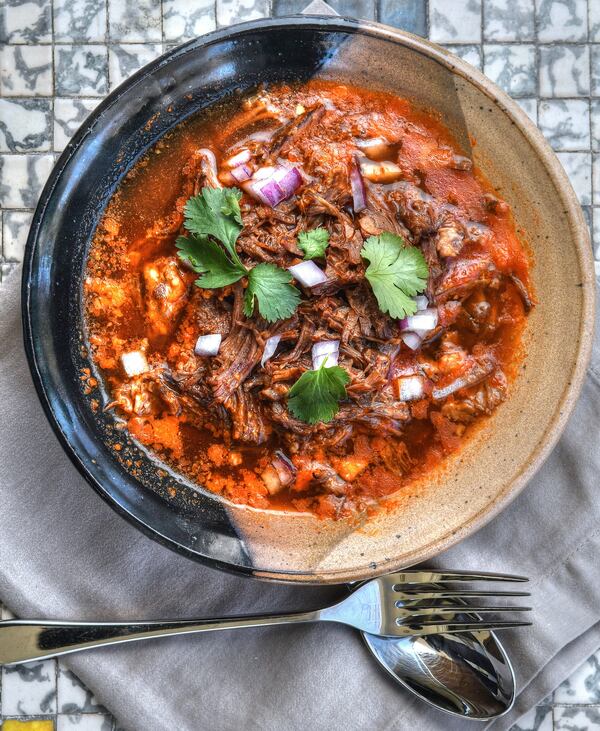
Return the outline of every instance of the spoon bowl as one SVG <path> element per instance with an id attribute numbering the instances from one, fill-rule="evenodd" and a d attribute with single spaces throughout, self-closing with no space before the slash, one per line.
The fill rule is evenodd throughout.
<path id="1" fill-rule="evenodd" d="M 512 707 L 515 697 L 515 677 L 510 661 L 503 647 L 493 633 L 487 631 L 400 638 L 380 637 L 362 632 L 365 643 L 379 664 L 401 685 L 429 704 L 447 713 L 464 718 L 487 720 L 503 715 Z M 456 618 L 462 620 L 476 620 L 477 614 L 458 611 Z M 464 603 L 444 599 L 443 606 L 456 605 L 458 610 L 463 609 Z"/>

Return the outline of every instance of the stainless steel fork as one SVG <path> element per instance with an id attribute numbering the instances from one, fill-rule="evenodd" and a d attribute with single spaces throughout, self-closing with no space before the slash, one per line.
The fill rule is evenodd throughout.
<path id="1" fill-rule="evenodd" d="M 0 665 L 28 661 L 71 653 L 100 646 L 168 636 L 231 629 L 324 621 L 342 623 L 374 635 L 397 637 L 503 629 L 530 625 L 530 622 L 494 619 L 484 620 L 478 614 L 483 613 L 518 612 L 527 611 L 530 607 L 510 606 L 440 606 L 435 603 L 445 598 L 502 597 L 528 596 L 526 592 L 462 590 L 448 587 L 448 582 L 525 582 L 525 577 L 486 573 L 407 570 L 382 576 L 359 585 L 347 598 L 333 605 L 317 610 L 298 613 L 184 620 L 126 622 L 75 622 L 54 620 L 18 619 L 0 622 Z"/>

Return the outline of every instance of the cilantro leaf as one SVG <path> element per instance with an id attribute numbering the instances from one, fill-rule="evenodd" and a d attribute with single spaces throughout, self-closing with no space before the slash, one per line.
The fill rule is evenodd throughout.
<path id="1" fill-rule="evenodd" d="M 190 264 L 201 276 L 196 282 L 197 286 L 204 288 L 220 288 L 233 283 L 247 275 L 248 283 L 244 300 L 244 312 L 247 317 L 252 317 L 256 299 L 260 315 L 269 322 L 290 317 L 294 312 L 300 300 L 300 292 L 290 284 L 292 277 L 290 273 L 272 264 L 262 263 L 249 270 L 242 263 L 236 249 L 236 241 L 243 227 L 239 203 L 242 193 L 235 188 L 214 189 L 206 187 L 199 194 L 188 199 L 184 207 L 185 227 L 190 233 L 189 237 L 180 236 L 176 242 L 179 257 Z"/>
<path id="2" fill-rule="evenodd" d="M 179 236 L 176 241 L 179 257 L 189 263 L 195 271 L 202 275 L 196 282 L 197 286 L 204 288 L 220 288 L 236 282 L 248 272 L 239 262 L 232 262 L 221 247 L 207 237 L 193 236 L 189 237 Z"/>
<path id="3" fill-rule="evenodd" d="M 329 233 L 325 228 L 320 227 L 307 231 L 301 232 L 298 237 L 298 245 L 304 253 L 304 259 L 312 259 L 324 256 L 324 254 L 329 242 Z"/>
<path id="4" fill-rule="evenodd" d="M 212 236 L 223 244 L 233 260 L 241 265 L 235 246 L 236 241 L 242 228 L 242 222 L 239 202 L 242 192 L 235 188 L 228 188 L 216 189 L 204 187 L 199 194 L 188 199 L 184 208 L 185 226 L 188 231 L 201 237 Z"/>
<path id="5" fill-rule="evenodd" d="M 422 253 L 418 248 L 406 246 L 403 238 L 387 231 L 378 236 L 372 236 L 367 239 L 361 251 L 361 256 L 370 262 L 364 274 L 370 283 L 381 311 L 389 313 L 392 317 L 400 319 L 416 312 L 416 305 L 412 297 L 425 290 L 427 284 L 428 266 Z"/>
<path id="6" fill-rule="evenodd" d="M 244 302 L 244 314 L 248 317 L 252 316 L 256 297 L 260 315 L 269 322 L 273 322 L 279 319 L 286 319 L 293 314 L 300 300 L 300 292 L 290 284 L 293 278 L 289 272 L 269 263 L 260 263 L 248 272 L 248 286 L 246 290 Z"/>
<path id="7" fill-rule="evenodd" d="M 346 385 L 350 382 L 350 378 L 346 370 L 339 366 L 326 367 L 325 360 L 318 369 L 305 371 L 294 384 L 288 393 L 288 410 L 297 418 L 312 425 L 318 422 L 329 422 L 339 410 L 339 401 L 346 396 Z"/>

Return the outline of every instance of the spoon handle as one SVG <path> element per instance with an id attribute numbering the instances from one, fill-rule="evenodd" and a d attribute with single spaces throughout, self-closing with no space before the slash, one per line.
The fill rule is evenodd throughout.
<path id="1" fill-rule="evenodd" d="M 178 635 L 220 630 L 318 621 L 320 613 L 316 611 L 287 614 L 246 616 L 189 620 L 130 622 L 117 623 L 109 622 L 80 622 L 33 620 L 10 620 L 0 622 L 0 665 L 24 662 L 62 655 L 100 646 Z"/>

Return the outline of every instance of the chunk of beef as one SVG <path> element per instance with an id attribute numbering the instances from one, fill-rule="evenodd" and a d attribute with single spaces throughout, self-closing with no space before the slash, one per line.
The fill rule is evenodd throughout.
<path id="1" fill-rule="evenodd" d="M 446 402 L 442 407 L 441 412 L 450 421 L 466 424 L 470 423 L 481 414 L 490 415 L 499 404 L 505 400 L 507 395 L 507 383 L 506 378 L 501 370 L 497 369 L 493 375 L 476 388 L 471 389 L 461 398 L 456 398 Z"/>
<path id="2" fill-rule="evenodd" d="M 271 434 L 272 429 L 264 414 L 263 408 L 257 398 L 243 388 L 238 388 L 223 405 L 229 413 L 232 424 L 231 435 L 233 439 L 241 442 L 258 445 L 265 443 Z"/>
<path id="3" fill-rule="evenodd" d="M 502 280 L 500 274 L 491 260 L 481 256 L 481 258 L 462 259 L 451 262 L 435 283 L 434 298 L 436 304 L 444 303 L 450 299 L 461 300 L 470 294 L 476 287 L 488 286 L 496 289 Z"/>

